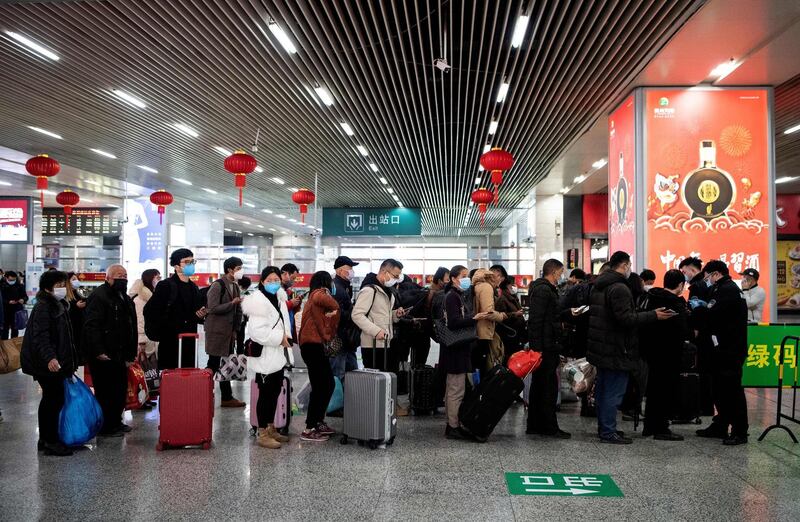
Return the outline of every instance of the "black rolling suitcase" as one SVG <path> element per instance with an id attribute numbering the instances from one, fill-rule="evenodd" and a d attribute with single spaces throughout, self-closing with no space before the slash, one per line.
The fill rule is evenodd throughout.
<path id="1" fill-rule="evenodd" d="M 430 366 L 425 366 L 418 368 L 412 368 L 411 372 L 410 395 L 410 404 L 412 411 L 415 415 L 428 414 L 435 414 L 437 407 L 437 395 L 436 391 L 437 377 L 437 370 Z"/>
<path id="2" fill-rule="evenodd" d="M 462 428 L 472 435 L 478 440 L 484 442 L 492 432 L 497 424 L 525 387 L 523 381 L 504 366 L 499 365 L 485 372 L 483 379 L 479 383 L 465 398 L 459 410 L 459 418 Z"/>
<path id="3" fill-rule="evenodd" d="M 676 410 L 673 415 L 673 419 L 672 424 L 701 424 L 700 413 L 701 415 L 700 400 L 700 376 L 698 372 L 698 348 L 692 343 L 687 341 L 684 345 L 681 356 L 681 371 L 678 381 L 678 388 L 676 396 Z"/>

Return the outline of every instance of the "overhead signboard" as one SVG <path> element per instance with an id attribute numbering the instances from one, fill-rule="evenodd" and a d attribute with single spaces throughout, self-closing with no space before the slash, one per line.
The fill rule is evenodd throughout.
<path id="1" fill-rule="evenodd" d="M 32 207 L 32 203 L 31 198 L 23 197 L 0 197 L 0 243 L 16 243 L 23 244 L 32 242 L 32 229 L 31 225 Z"/>
<path id="2" fill-rule="evenodd" d="M 587 474 L 520 473 L 505 473 L 509 494 L 514 495 L 587 497 L 624 497 L 623 493 L 609 475 Z"/>
<path id="3" fill-rule="evenodd" d="M 88 236 L 119 235 L 121 232 L 119 222 L 121 215 L 117 209 L 99 208 L 73 208 L 68 224 L 62 208 L 43 208 L 42 225 L 42 235 L 63 235 Z"/>
<path id="4" fill-rule="evenodd" d="M 334 236 L 421 236 L 421 210 L 414 208 L 324 208 L 323 213 L 323 230 L 322 235 L 326 237 Z"/>

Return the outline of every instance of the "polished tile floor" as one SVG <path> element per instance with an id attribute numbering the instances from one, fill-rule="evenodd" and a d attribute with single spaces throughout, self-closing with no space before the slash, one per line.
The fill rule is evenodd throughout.
<path id="1" fill-rule="evenodd" d="M 726 520 L 800 520 L 800 445 L 793 445 L 785 433 L 774 433 L 764 442 L 755 442 L 762 428 L 772 422 L 774 393 L 760 390 L 748 392 L 752 428 L 750 445 L 732 448 L 692 436 L 695 426 L 676 427 L 688 440 L 681 443 L 656 442 L 635 436 L 635 444 L 623 448 L 597 444 L 594 423 L 577 415 L 577 404 L 564 404 L 561 425 L 575 435 L 570 441 L 552 441 L 524 435 L 525 410 L 514 405 L 486 445 L 443 439 L 444 416 L 400 419 L 397 441 L 390 449 L 372 451 L 352 444 L 344 448 L 336 442 L 304 444 L 295 437 L 289 446 L 277 451 L 259 449 L 248 434 L 248 410 L 216 410 L 213 448 L 156 452 L 158 411 L 134 413 L 130 422 L 135 430 L 124 439 L 105 439 L 69 458 L 43 457 L 36 453 L 38 389 L 30 379 L 18 372 L 0 377 L 0 404 L 5 420 L 0 426 L 0 520 L 16 521 L 39 520 L 437 520 Z M 624 498 L 509 497 L 504 479 L 505 472 L 609 473 L 624 493 Z M 306 374 L 294 373 L 296 391 L 306 381 Z M 295 435 L 302 427 L 302 417 L 292 421 Z M 244 384 L 236 383 L 238 396 L 246 397 Z M 331 426 L 339 429 L 342 419 L 331 419 Z M 631 423 L 622 423 L 621 428 L 630 431 Z"/>

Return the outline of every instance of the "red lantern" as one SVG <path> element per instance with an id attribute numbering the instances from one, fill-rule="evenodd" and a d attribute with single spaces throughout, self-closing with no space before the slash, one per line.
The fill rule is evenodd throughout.
<path id="1" fill-rule="evenodd" d="M 48 178 L 54 176 L 60 172 L 60 164 L 55 159 L 51 158 L 45 153 L 29 159 L 26 163 L 26 169 L 29 174 L 37 178 L 37 190 L 40 190 L 40 195 L 42 207 L 44 202 L 43 193 L 48 187 Z"/>
<path id="2" fill-rule="evenodd" d="M 235 185 L 239 190 L 239 206 L 242 207 L 243 189 L 246 184 L 246 175 L 251 173 L 257 168 L 257 160 L 252 156 L 246 153 L 244 150 L 238 149 L 231 155 L 226 158 L 224 162 L 224 168 L 235 176 Z"/>
<path id="3" fill-rule="evenodd" d="M 310 190 L 305 188 L 301 188 L 293 194 L 292 199 L 294 202 L 300 206 L 301 222 L 304 223 L 305 217 L 308 210 L 308 205 L 313 204 L 316 198 L 314 193 Z"/>
<path id="4" fill-rule="evenodd" d="M 481 228 L 484 228 L 485 216 L 488 206 L 494 199 L 492 192 L 485 188 L 481 188 L 474 191 L 471 195 L 471 199 L 478 207 L 481 217 Z"/>
<path id="5" fill-rule="evenodd" d="M 150 195 L 150 202 L 157 206 L 160 219 L 160 224 L 163 224 L 163 215 L 164 215 L 166 206 L 167 206 L 173 203 L 174 199 L 173 195 L 165 190 L 161 189 Z"/>
<path id="6" fill-rule="evenodd" d="M 499 187 L 503 181 L 503 172 L 511 169 L 514 163 L 514 159 L 512 155 L 506 151 L 499 148 L 494 148 L 482 155 L 480 159 L 480 163 L 483 168 L 491 173 L 491 182 L 494 186 L 494 203 L 497 204 L 499 195 Z"/>
<path id="7" fill-rule="evenodd" d="M 80 203 L 80 198 L 78 194 L 68 189 L 67 189 L 60 193 L 56 197 L 56 202 L 64 207 L 64 213 L 66 217 L 66 222 L 67 228 L 69 225 L 69 217 L 72 213 L 72 207 L 76 206 Z"/>

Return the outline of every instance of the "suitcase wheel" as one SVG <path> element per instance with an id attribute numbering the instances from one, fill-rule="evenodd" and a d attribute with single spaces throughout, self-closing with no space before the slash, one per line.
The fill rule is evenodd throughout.
<path id="1" fill-rule="evenodd" d="M 250 436 L 256 436 L 257 432 L 257 428 L 255 427 L 251 427 L 249 431 Z"/>
<path id="2" fill-rule="evenodd" d="M 342 435 L 340 442 L 341 445 L 347 445 L 348 443 L 348 439 L 347 435 Z"/>
<path id="3" fill-rule="evenodd" d="M 210 442 L 206 442 L 202 444 L 202 449 L 205 450 L 209 450 L 211 446 Z"/>
<path id="4" fill-rule="evenodd" d="M 702 420 L 699 417 L 694 420 L 694 424 L 698 425 L 702 424 Z"/>
<path id="5" fill-rule="evenodd" d="M 374 440 L 370 440 L 367 444 L 370 450 L 375 450 L 377 449 L 379 445 L 378 441 Z"/>
<path id="6" fill-rule="evenodd" d="M 394 442 L 395 440 L 395 436 L 393 436 L 386 442 L 387 446 L 391 446 Z"/>
<path id="7" fill-rule="evenodd" d="M 162 442 L 158 442 L 156 446 L 156 450 L 159 451 L 163 451 L 165 447 L 163 443 Z"/>

